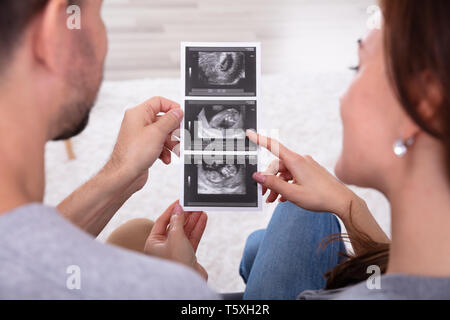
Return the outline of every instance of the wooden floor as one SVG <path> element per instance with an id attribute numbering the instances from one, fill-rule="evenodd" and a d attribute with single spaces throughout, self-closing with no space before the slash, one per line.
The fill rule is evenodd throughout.
<path id="1" fill-rule="evenodd" d="M 179 45 L 181 41 L 261 41 L 263 46 L 263 73 L 279 72 L 288 69 L 291 65 L 287 59 L 293 59 L 297 56 L 304 56 L 305 52 L 310 52 L 311 56 L 315 55 L 314 51 L 308 51 L 310 44 L 319 46 L 326 39 L 332 39 L 349 29 L 349 25 L 363 25 L 367 7 L 373 0 L 104 0 L 103 16 L 109 32 L 110 48 L 106 66 L 106 80 L 118 80 L 151 77 L 179 76 Z M 285 53 L 290 52 L 290 56 Z"/>

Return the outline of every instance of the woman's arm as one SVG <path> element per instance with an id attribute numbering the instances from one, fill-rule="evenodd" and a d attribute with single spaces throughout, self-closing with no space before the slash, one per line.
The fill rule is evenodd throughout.
<path id="1" fill-rule="evenodd" d="M 349 189 L 345 185 L 349 195 L 346 201 L 347 205 L 347 210 L 341 211 L 336 210 L 335 214 L 343 221 L 353 248 L 356 254 L 363 254 L 368 249 L 365 245 L 367 238 L 377 243 L 390 243 L 390 240 L 373 216 L 364 200 L 359 197 Z"/>
<path id="2" fill-rule="evenodd" d="M 368 237 L 375 242 L 390 243 L 389 239 L 378 224 L 369 210 L 365 202 L 324 168 L 309 156 L 301 156 L 293 152 L 275 140 L 257 134 L 249 130 L 247 134 L 250 140 L 259 145 L 266 148 L 279 158 L 270 165 L 266 172 L 254 174 L 254 179 L 263 186 L 264 195 L 269 190 L 268 202 L 274 202 L 281 195 L 281 201 L 290 201 L 307 210 L 317 212 L 328 212 L 336 214 L 344 223 L 348 233 L 356 254 L 361 253 L 364 249 L 364 239 Z"/>

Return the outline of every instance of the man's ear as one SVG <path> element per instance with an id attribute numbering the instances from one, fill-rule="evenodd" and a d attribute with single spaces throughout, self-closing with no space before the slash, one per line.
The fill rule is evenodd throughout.
<path id="1" fill-rule="evenodd" d="M 36 60 L 43 67 L 57 74 L 63 64 L 67 63 L 68 47 L 69 40 L 68 31 L 66 24 L 67 16 L 66 10 L 68 5 L 67 0 L 49 0 L 47 4 L 37 19 L 34 34 L 34 52 Z"/>

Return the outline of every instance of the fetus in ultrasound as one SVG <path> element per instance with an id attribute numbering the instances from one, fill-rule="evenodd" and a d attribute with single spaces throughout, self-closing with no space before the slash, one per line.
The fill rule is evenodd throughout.
<path id="1" fill-rule="evenodd" d="M 220 164 L 216 163 L 210 164 L 203 163 L 202 165 L 198 165 L 198 194 L 217 194 L 238 195 L 246 194 L 245 175 L 245 168 L 243 165 L 231 164 Z"/>
<path id="2" fill-rule="evenodd" d="M 199 52 L 199 69 L 200 67 L 199 77 L 202 82 L 208 85 L 225 85 L 227 86 L 236 85 L 240 80 L 245 78 L 245 56 L 243 52 Z"/>
<path id="3" fill-rule="evenodd" d="M 229 107 L 220 105 L 210 107 L 206 107 L 202 109 L 198 116 L 198 127 L 199 137 L 203 139 L 221 139 L 225 138 L 230 139 L 245 139 L 243 107 Z"/>

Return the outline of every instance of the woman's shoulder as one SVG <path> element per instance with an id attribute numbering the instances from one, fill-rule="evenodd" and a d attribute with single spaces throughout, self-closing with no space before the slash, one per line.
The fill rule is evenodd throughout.
<path id="1" fill-rule="evenodd" d="M 306 291 L 300 294 L 298 298 L 304 300 L 446 300 L 450 299 L 450 278 L 438 278 L 402 275 L 386 275 L 377 280 L 371 279 L 366 282 L 363 282 L 356 285 L 335 290 Z"/>

